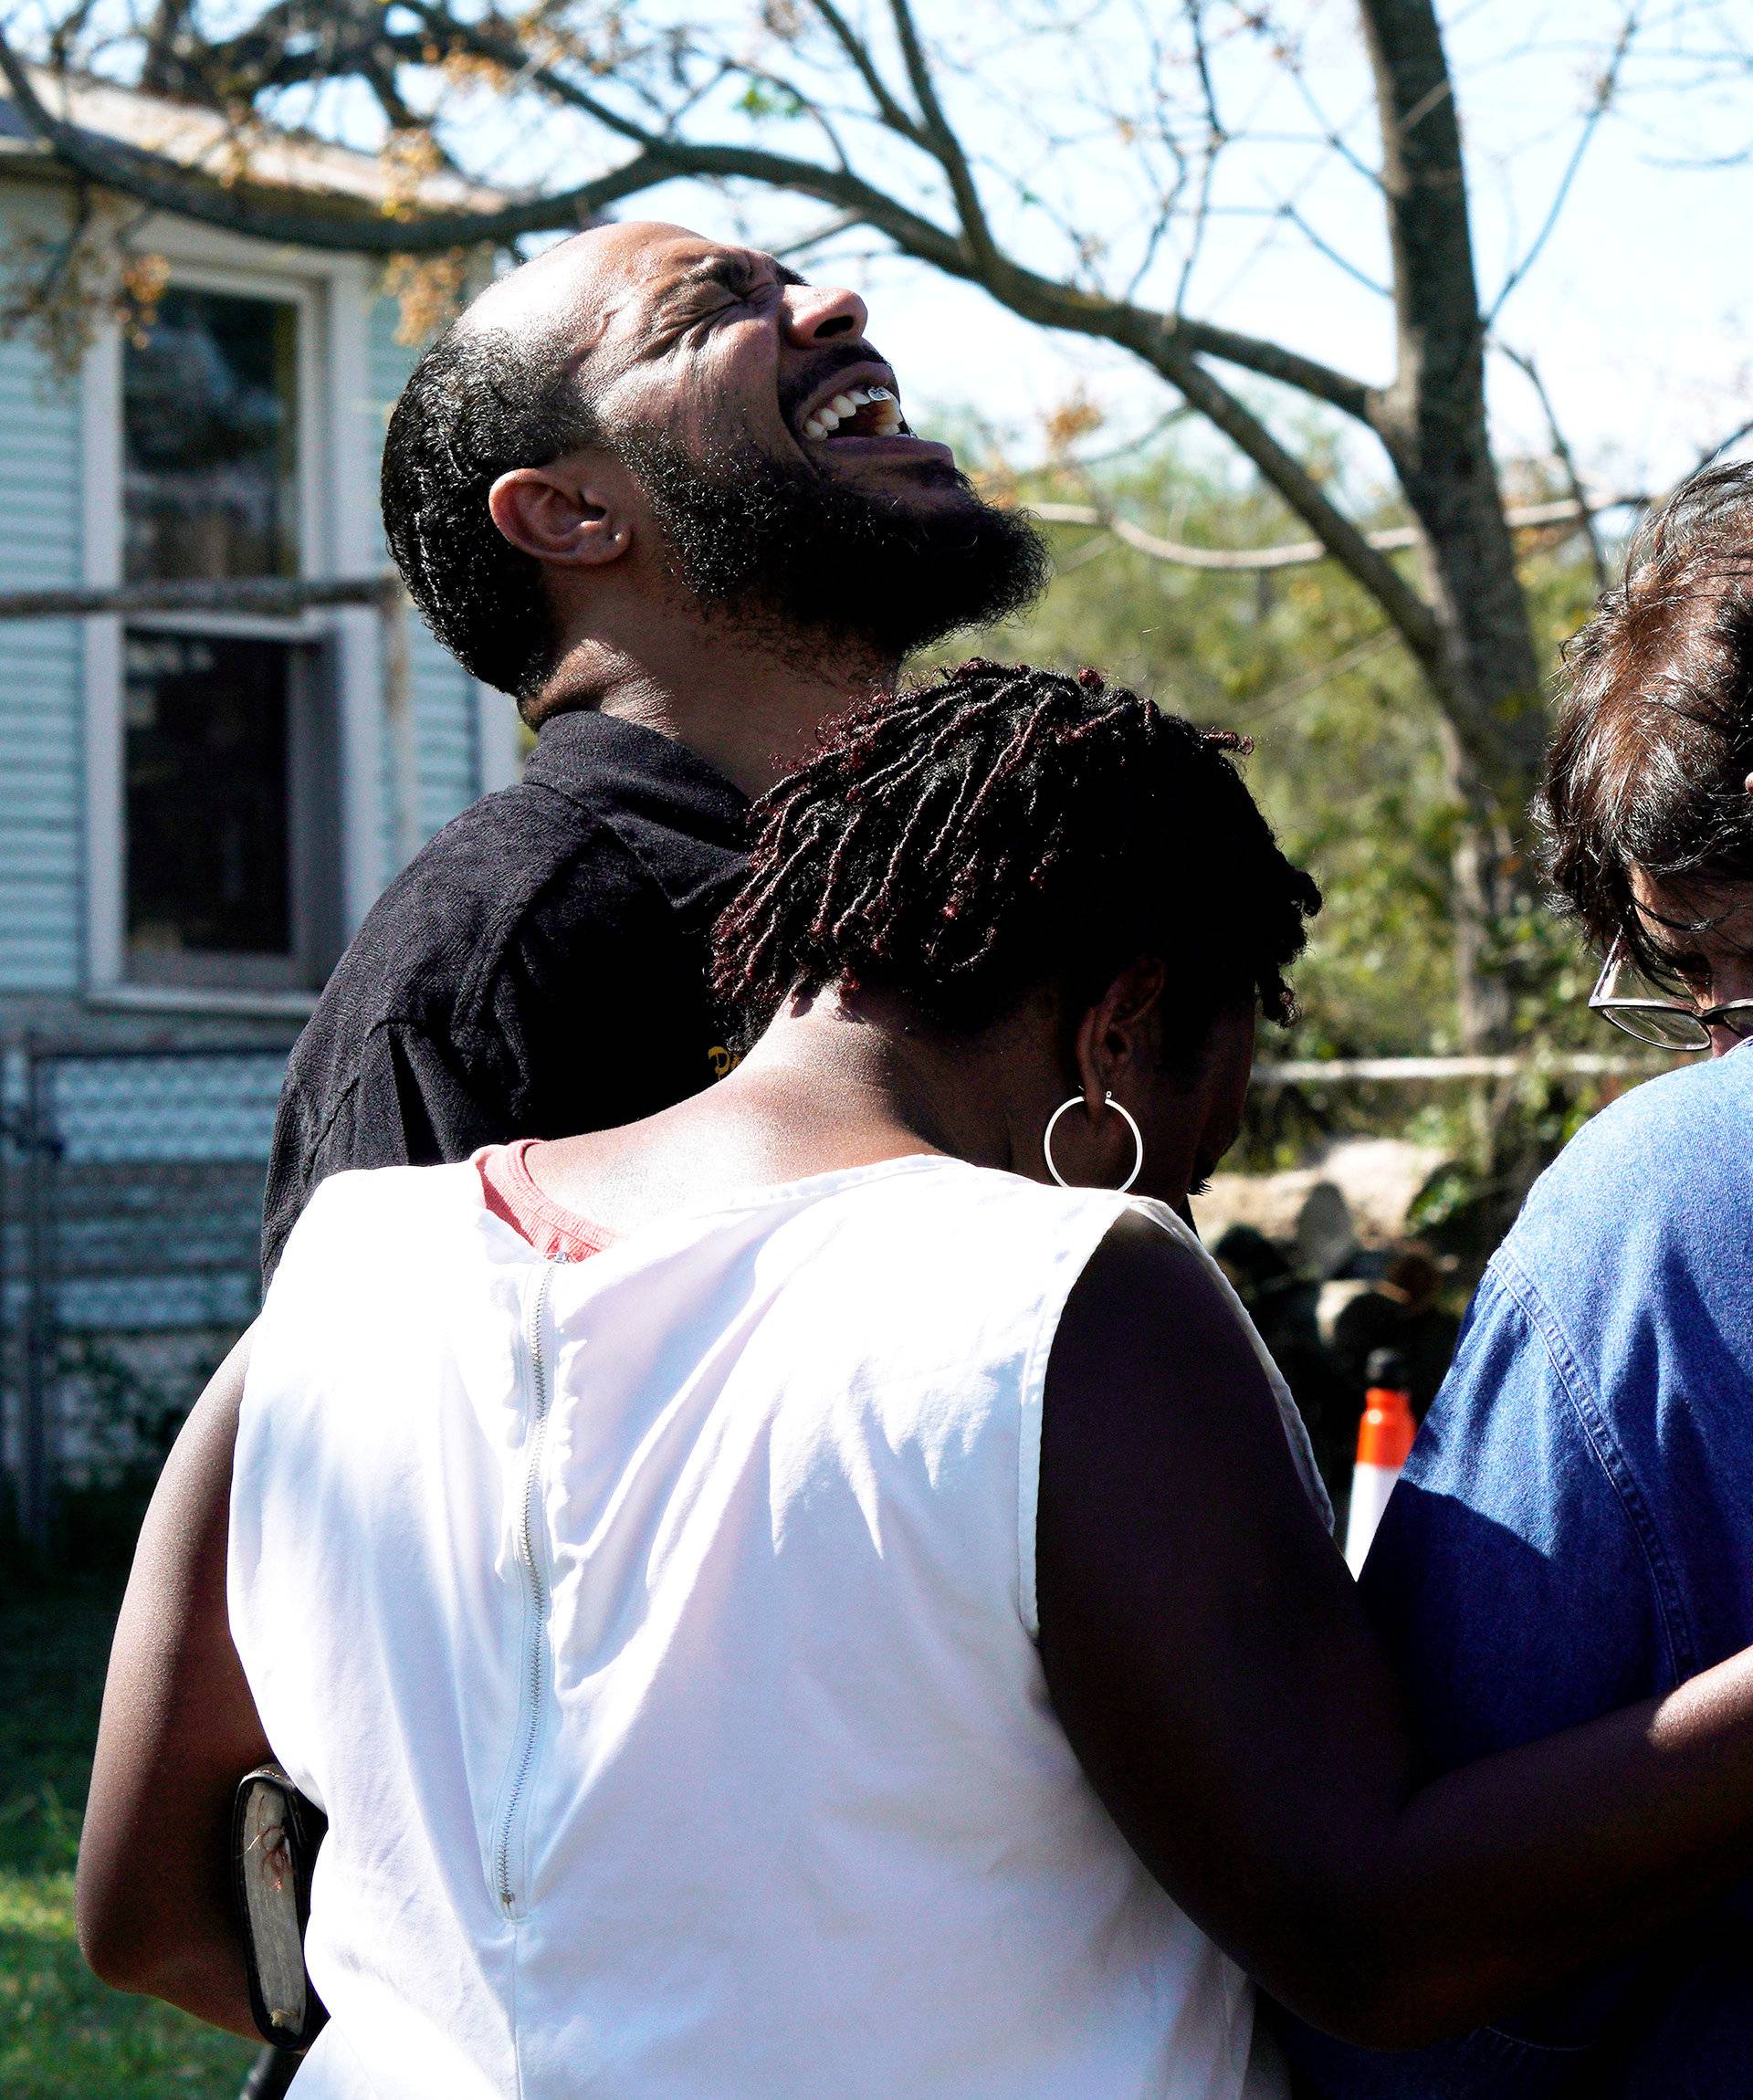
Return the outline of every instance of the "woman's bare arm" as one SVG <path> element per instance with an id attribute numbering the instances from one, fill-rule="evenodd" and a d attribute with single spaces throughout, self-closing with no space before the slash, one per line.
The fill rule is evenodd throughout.
<path id="1" fill-rule="evenodd" d="M 80 1947 L 96 1974 L 115 1987 L 161 1997 L 216 2025 L 254 2038 L 242 1937 L 230 1895 L 230 1821 L 234 1791 L 243 1773 L 270 1754 L 229 1633 L 226 1595 L 227 1527 L 233 1455 L 248 1351 L 247 1335 L 222 1365 L 189 1417 L 165 1465 L 143 1525 L 111 1651 L 78 1870 L 77 1907 Z"/>
<path id="2" fill-rule="evenodd" d="M 1072 1295 L 1050 1362 L 1043 1435 L 1038 1566 L 1042 1657 L 1055 1706 L 1094 1785 L 1137 1850 L 1171 1895 L 1248 1969 L 1310 2021 L 1368 2045 L 1404 2048 L 1478 2025 L 1691 1910 L 1753 1868 L 1753 1650 L 1702 1675 L 1671 1695 L 1419 1786 L 1394 1689 L 1339 1557 L 1308 1507 L 1254 1351 L 1199 1260 L 1141 1217 L 1117 1225 Z"/>

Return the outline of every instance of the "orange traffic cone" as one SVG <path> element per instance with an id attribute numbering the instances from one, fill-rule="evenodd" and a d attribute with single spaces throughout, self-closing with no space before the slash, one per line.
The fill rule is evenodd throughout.
<path id="1" fill-rule="evenodd" d="M 1381 1349 L 1371 1353 L 1367 1367 L 1366 1407 L 1361 1420 L 1349 1504 L 1345 1550 L 1345 1561 L 1355 1578 L 1360 1571 L 1390 1496 L 1410 1453 L 1415 1433 L 1403 1360 L 1394 1350 Z"/>

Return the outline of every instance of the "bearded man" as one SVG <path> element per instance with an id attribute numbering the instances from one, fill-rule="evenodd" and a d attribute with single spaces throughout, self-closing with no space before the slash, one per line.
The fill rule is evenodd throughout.
<path id="1" fill-rule="evenodd" d="M 740 865 L 746 808 L 807 751 L 824 722 L 892 681 L 904 656 L 953 631 L 1020 611 L 1042 588 L 1046 558 L 1026 520 L 981 502 L 944 446 L 916 436 L 902 414 L 895 375 L 866 339 L 866 309 L 854 292 L 812 287 L 772 257 L 659 224 L 624 223 L 577 235 L 491 286 L 419 361 L 390 422 L 383 464 L 383 512 L 391 551 L 430 628 L 472 675 L 512 695 L 539 738 L 520 784 L 472 805 L 427 845 L 379 900 L 333 974 L 289 1064 L 277 1124 L 263 1236 L 267 1275 L 316 1184 L 343 1168 L 457 1160 L 488 1143 L 619 1126 L 705 1087 L 730 1061 L 706 982 L 706 933 Z"/>

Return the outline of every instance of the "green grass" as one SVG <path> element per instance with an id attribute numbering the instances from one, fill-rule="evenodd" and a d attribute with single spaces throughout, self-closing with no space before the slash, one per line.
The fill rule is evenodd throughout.
<path id="1" fill-rule="evenodd" d="M 73 1925 L 72 1873 L 116 1598 L 112 1586 L 93 1584 L 0 1591 L 0 2095 L 14 2100 L 234 2100 L 253 2056 L 249 2045 L 153 2001 L 111 1991 L 91 1976 L 78 1953 Z"/>

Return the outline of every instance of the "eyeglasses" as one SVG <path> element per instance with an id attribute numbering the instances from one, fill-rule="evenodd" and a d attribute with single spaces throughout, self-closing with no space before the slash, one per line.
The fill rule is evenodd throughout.
<path id="1" fill-rule="evenodd" d="M 1704 1008 L 1653 992 L 1624 953 L 1622 941 L 1615 940 L 1587 1005 L 1626 1034 L 1664 1049 L 1691 1053 L 1707 1051 L 1712 1045 L 1711 1028 L 1722 1026 L 1740 1037 L 1753 1033 L 1753 999 L 1742 999 Z"/>

